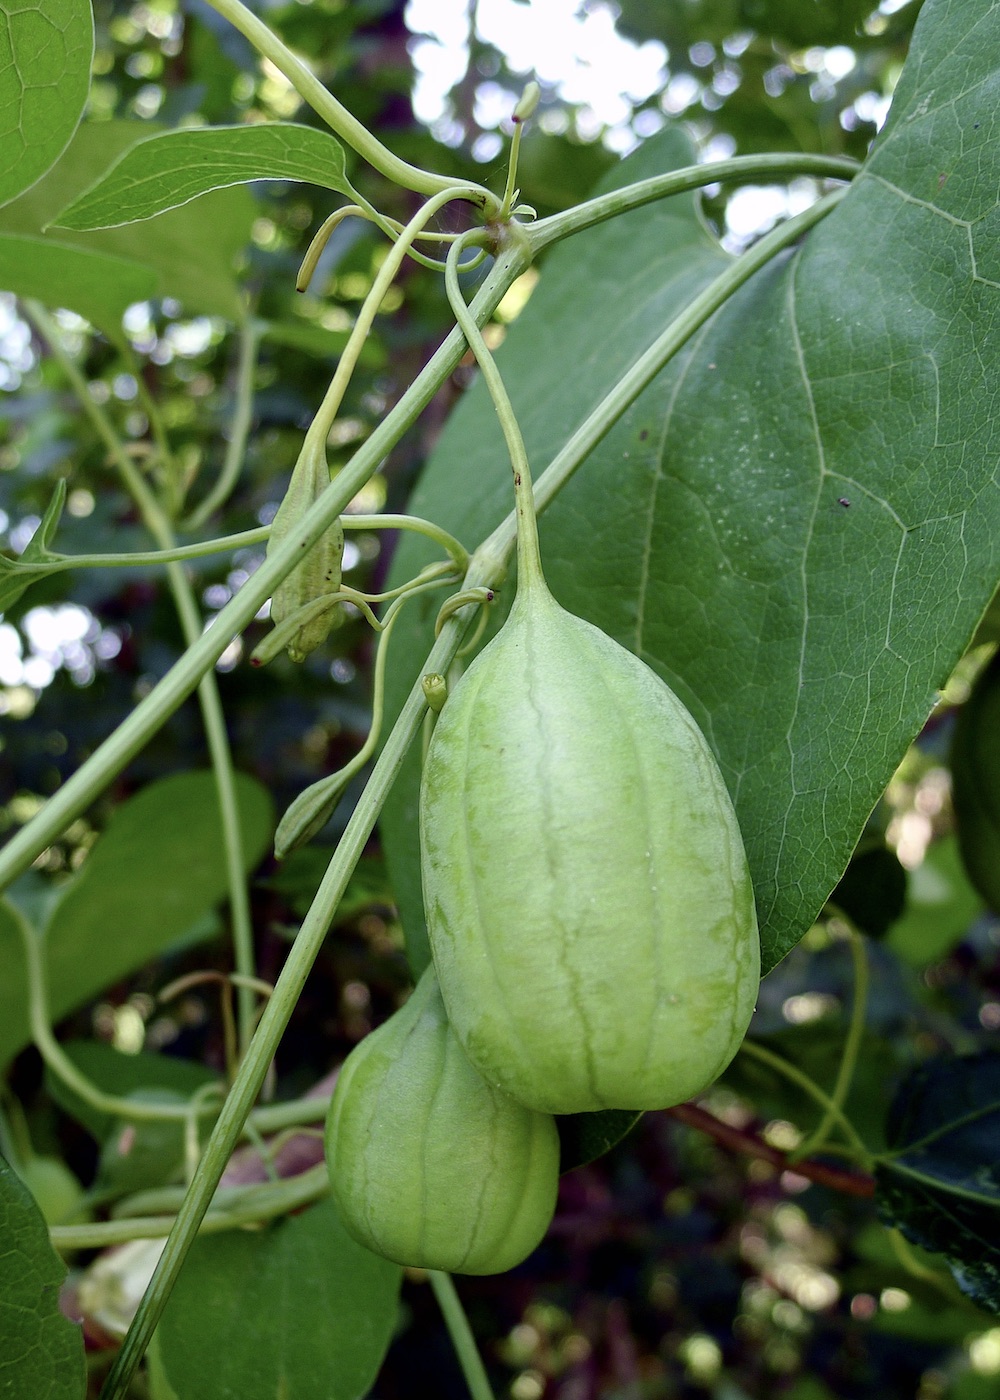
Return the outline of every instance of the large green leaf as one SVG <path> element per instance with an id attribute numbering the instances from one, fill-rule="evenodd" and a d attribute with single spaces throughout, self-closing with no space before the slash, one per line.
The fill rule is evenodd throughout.
<path id="1" fill-rule="evenodd" d="M 1000 259 L 994 250 L 1000 163 L 993 99 L 1000 86 L 1000 7 L 988 0 L 927 0 L 883 135 L 845 200 L 798 248 L 753 279 L 646 391 L 571 482 L 543 521 L 541 547 L 556 598 L 640 654 L 688 704 L 719 757 L 744 833 L 758 900 L 765 969 L 800 939 L 843 872 L 869 813 L 986 608 L 1000 573 L 1000 502 L 994 405 L 1000 299 Z M 554 253 L 537 291 L 502 348 L 500 359 L 537 471 L 619 373 L 619 337 L 629 334 L 632 359 L 663 329 L 663 209 L 651 209 L 582 235 Z M 509 505 L 508 469 L 485 394 L 477 384 L 454 415 L 412 505 L 475 544 Z M 420 962 L 420 912 L 414 848 L 415 777 L 412 765 L 384 825 L 404 918 Z M 418 669 L 428 638 L 413 617 L 399 643 L 406 656 L 393 681 L 393 703 Z M 646 174 L 658 151 L 646 147 L 618 173 L 618 182 Z M 686 296 L 698 289 L 709 253 L 692 247 Z M 411 572 L 419 552 L 408 542 L 400 547 L 391 584 Z"/>
<path id="2" fill-rule="evenodd" d="M 70 140 L 83 111 L 89 89 L 94 35 L 90 0 L 6 0 L 0 11 L 0 205 L 31 186 L 54 162 Z"/>
<path id="3" fill-rule="evenodd" d="M 153 783 L 118 808 L 81 869 L 52 910 L 44 936 L 50 1015 L 55 1020 L 170 947 L 206 916 L 227 893 L 223 837 L 212 774 L 199 772 L 171 776 Z M 10 905 L 0 903 L 0 1065 L 29 1042 L 28 995 L 18 917 Z M 261 860 L 274 830 L 270 797 L 257 781 L 239 773 L 236 791 L 242 823 L 246 869 L 251 869 Z"/>
<path id="4" fill-rule="evenodd" d="M 248 240 L 255 204 L 247 190 L 240 187 L 212 191 L 185 205 L 144 222 L 140 226 L 84 231 L 53 230 L 46 228 L 71 199 L 94 184 L 120 154 L 155 130 L 149 123 L 113 121 L 84 123 L 61 159 L 33 188 L 0 211 L 0 232 L 40 239 L 60 257 L 75 249 L 136 265 L 153 279 L 143 283 L 142 298 L 152 295 L 171 296 L 184 303 L 187 310 L 238 319 L 244 314 L 233 262 Z M 111 269 L 104 263 L 99 291 L 105 299 L 100 324 L 104 330 L 118 328 L 122 295 L 110 281 Z M 42 298 L 50 305 L 60 305 L 59 294 L 67 295 L 60 286 Z"/>
<path id="5" fill-rule="evenodd" d="M 357 1400 L 366 1394 L 379 1368 L 396 1324 L 401 1269 L 357 1245 L 347 1234 L 332 1203 L 327 1201 L 264 1231 L 204 1237 L 195 1241 L 158 1328 L 158 1363 L 170 1385 L 186 1400 L 282 1400 Z"/>
<path id="6" fill-rule="evenodd" d="M 199 128 L 162 133 L 136 143 L 117 159 L 101 178 L 60 213 L 56 222 L 60 228 L 83 230 L 113 227 L 148 218 L 184 204 L 209 191 L 264 178 L 309 182 L 349 195 L 352 191 L 344 176 L 344 150 L 329 134 L 294 123 Z"/>
<path id="7" fill-rule="evenodd" d="M 892 1105 L 887 1126 L 888 1143 L 896 1155 L 879 1165 L 876 1176 L 878 1206 L 882 1218 L 920 1246 L 945 1255 L 961 1288 L 984 1307 L 1000 1313 L 1000 1092 L 1000 1053 L 985 1052 L 971 1057 L 943 1057 L 919 1067 L 903 1083 Z"/>
<path id="8" fill-rule="evenodd" d="M 62 1314 L 59 1308 L 59 1290 L 67 1270 L 50 1245 L 46 1224 L 29 1191 L 11 1167 L 0 1156 L 0 1366 L 0 1399 L 14 1400 L 83 1400 L 87 1390 L 82 1331 Z"/>

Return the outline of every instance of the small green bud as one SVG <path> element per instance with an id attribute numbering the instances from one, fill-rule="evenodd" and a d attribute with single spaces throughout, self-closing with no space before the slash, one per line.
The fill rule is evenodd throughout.
<path id="1" fill-rule="evenodd" d="M 526 87 L 514 110 L 513 116 L 514 122 L 523 122 L 530 118 L 536 109 L 540 101 L 541 91 L 539 84 L 535 81 L 530 81 Z"/>
<path id="2" fill-rule="evenodd" d="M 448 696 L 448 686 L 446 678 L 439 673 L 428 673 L 423 676 L 421 683 L 425 698 L 430 710 L 435 713 L 440 713 Z"/>

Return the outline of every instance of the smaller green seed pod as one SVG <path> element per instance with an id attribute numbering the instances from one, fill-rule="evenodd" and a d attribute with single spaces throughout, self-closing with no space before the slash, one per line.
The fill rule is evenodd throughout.
<path id="1" fill-rule="evenodd" d="M 324 595 L 335 592 L 341 584 L 344 543 L 343 528 L 339 519 L 308 552 L 277 587 L 271 601 L 270 615 L 272 623 L 277 626 Z M 287 491 L 272 524 L 267 550 L 269 554 L 286 539 L 329 484 L 330 478 L 325 456 L 322 452 L 310 452 L 297 462 Z M 336 618 L 332 609 L 306 614 L 302 624 L 287 644 L 288 657 L 299 663 L 325 640 Z"/>
<path id="2" fill-rule="evenodd" d="M 341 1070 L 326 1125 L 326 1157 L 334 1197 L 349 1233 L 370 1250 L 403 1265 L 470 1274 L 500 1273 L 520 1263 L 540 1242 L 554 1212 L 559 1168 L 559 1141 L 553 1117 L 526 1108 L 487 1084 L 469 1063 L 449 1025 L 435 975 L 428 968 L 406 1006 L 353 1050 Z"/>

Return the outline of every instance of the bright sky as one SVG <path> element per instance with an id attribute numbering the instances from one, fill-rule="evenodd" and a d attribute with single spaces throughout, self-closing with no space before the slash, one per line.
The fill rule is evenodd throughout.
<path id="1" fill-rule="evenodd" d="M 656 40 L 637 44 L 616 33 L 614 8 L 600 0 L 582 4 L 579 0 L 477 0 L 474 19 L 479 38 L 503 52 L 512 71 L 551 87 L 563 102 L 583 105 L 582 126 L 596 134 L 605 126 L 613 129 L 608 143 L 617 150 L 635 145 L 635 135 L 627 130 L 634 104 L 646 99 L 666 83 L 666 48 Z M 466 72 L 471 24 L 468 0 L 410 0 L 405 13 L 408 27 L 417 35 L 412 52 L 418 75 L 413 104 L 419 118 L 436 126 L 446 114 L 445 94 Z M 496 84 L 481 84 L 479 120 L 487 127 L 509 117 L 512 97 Z M 491 158 L 497 151 L 487 149 L 484 158 Z M 439 133 L 447 140 L 447 129 Z"/>

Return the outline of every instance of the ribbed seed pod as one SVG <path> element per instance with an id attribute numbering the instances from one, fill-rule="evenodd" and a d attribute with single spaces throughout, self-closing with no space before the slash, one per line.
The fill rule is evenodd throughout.
<path id="1" fill-rule="evenodd" d="M 556 1206 L 560 1143 L 553 1118 L 524 1107 L 488 1085 L 469 1063 L 450 1028 L 433 969 L 427 970 L 405 1007 L 353 1050 L 341 1070 L 326 1125 L 326 1156 L 334 1196 L 348 1231 L 368 1249 L 404 1265 L 471 1274 L 498 1273 L 514 1267 L 538 1245 Z"/>
<path id="2" fill-rule="evenodd" d="M 999 652 L 979 676 L 957 719 L 951 755 L 954 807 L 957 820 L 959 847 L 971 882 L 993 910 L 1000 911 L 1000 656 Z"/>
<path id="3" fill-rule="evenodd" d="M 735 813 L 716 761 L 693 718 L 669 688 L 641 661 L 591 625 L 560 608 L 537 573 L 521 583 L 508 621 L 458 684 L 438 719 L 425 763 L 420 808 L 422 871 L 429 935 L 448 1016 L 471 1061 L 488 1081 L 534 1109 L 559 1114 L 606 1109 L 654 1109 L 683 1101 L 712 1083 L 734 1055 L 748 1027 L 759 983 L 759 941 L 751 882 Z"/>

